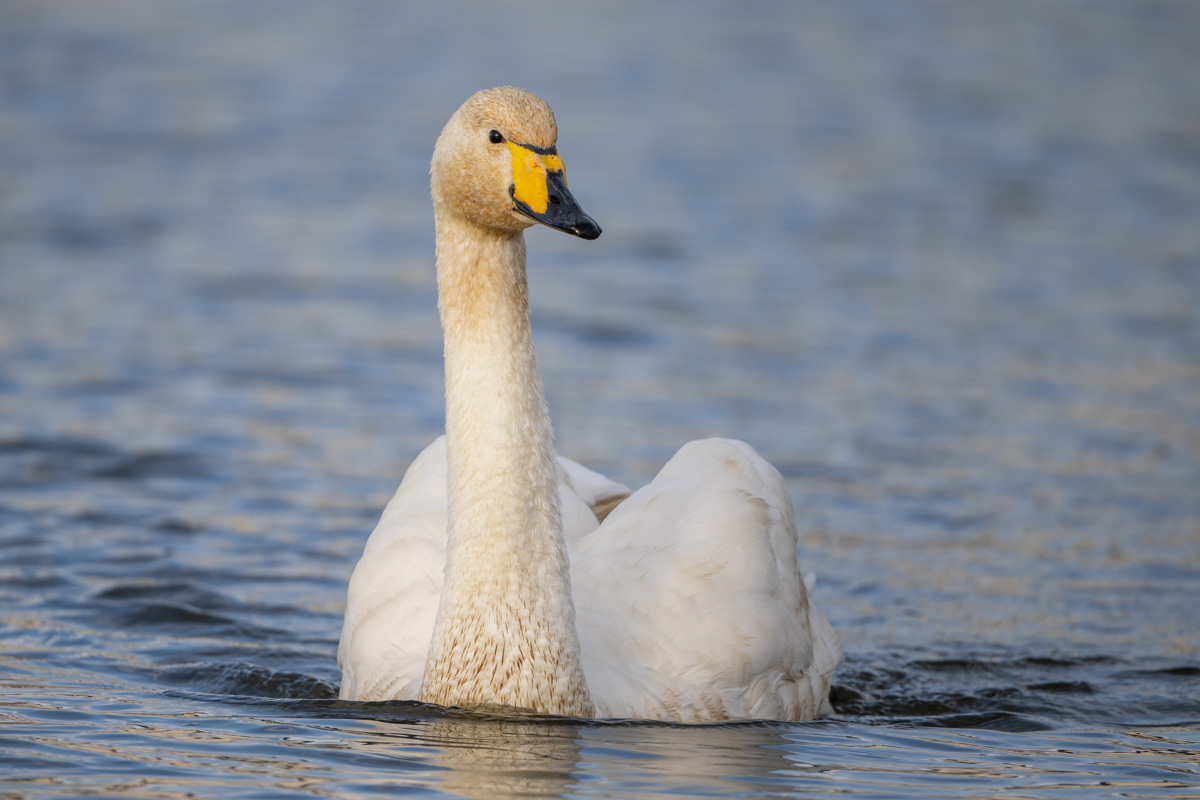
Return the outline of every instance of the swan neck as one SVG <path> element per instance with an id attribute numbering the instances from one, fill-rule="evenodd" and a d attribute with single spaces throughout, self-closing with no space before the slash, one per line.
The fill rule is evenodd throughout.
<path id="1" fill-rule="evenodd" d="M 500 704 L 565 715 L 590 715 L 593 709 L 583 677 L 571 593 L 568 556 L 562 530 L 551 425 L 536 364 L 530 327 L 523 234 L 483 229 L 452 214 L 437 213 L 437 243 L 439 302 L 445 345 L 449 520 L 445 580 L 421 691 L 422 701 L 465 706 Z"/>
<path id="2" fill-rule="evenodd" d="M 552 429 L 537 368 L 530 323 L 523 234 L 488 230 L 453 217 L 439 216 L 437 246 L 439 301 L 445 348 L 447 434 L 451 477 L 450 491 L 451 513 L 468 514 L 478 530 L 496 530 L 510 526 L 514 507 L 482 502 L 482 496 L 495 499 L 494 487 L 465 479 L 476 476 L 514 488 L 518 487 L 544 503 L 536 517 L 557 530 L 557 479 L 552 442 Z"/>

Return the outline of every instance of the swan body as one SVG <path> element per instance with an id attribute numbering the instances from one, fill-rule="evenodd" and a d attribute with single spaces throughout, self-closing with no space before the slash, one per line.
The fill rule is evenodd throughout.
<path id="1" fill-rule="evenodd" d="M 567 190 L 553 114 L 543 101 L 524 90 L 505 87 L 477 93 L 449 120 L 436 145 L 430 177 L 437 225 L 439 305 L 445 339 L 447 430 L 415 459 L 381 517 L 350 580 L 339 654 L 342 699 L 404 699 L 471 707 L 500 705 L 556 714 L 697 722 L 736 719 L 811 719 L 829 712 L 830 680 L 843 655 L 837 635 L 810 602 L 796 559 L 796 531 L 790 499 L 781 476 L 747 444 L 727 439 L 702 440 L 685 445 L 648 485 L 635 492 L 554 453 L 550 423 L 530 337 L 523 229 L 538 222 L 590 239 L 601 233 Z"/>

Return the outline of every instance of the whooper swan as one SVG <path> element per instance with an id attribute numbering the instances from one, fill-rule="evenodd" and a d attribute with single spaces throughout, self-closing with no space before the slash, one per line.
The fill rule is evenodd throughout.
<path id="1" fill-rule="evenodd" d="M 592 240 L 602 232 L 567 189 L 553 112 L 541 99 L 519 88 L 501 87 L 476 93 L 453 115 L 436 141 L 431 168 L 440 313 L 445 342 L 446 432 L 415 459 L 369 540 L 351 579 L 339 651 L 342 699 L 409 699 L 461 707 L 504 706 L 570 716 L 695 721 L 738 719 L 806 720 L 829 712 L 830 676 L 843 657 L 837 634 L 810 602 L 798 567 L 792 505 L 780 474 L 745 443 L 720 438 L 693 442 L 680 449 L 650 484 L 634 492 L 553 453 L 551 426 L 530 336 L 524 229 L 538 222 Z"/>

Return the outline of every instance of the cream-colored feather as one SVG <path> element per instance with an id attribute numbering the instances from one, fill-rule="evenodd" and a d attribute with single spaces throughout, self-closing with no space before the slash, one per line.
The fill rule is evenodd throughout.
<path id="1" fill-rule="evenodd" d="M 447 432 L 418 456 L 386 509 L 351 579 L 339 654 L 343 674 L 341 697 L 360 700 L 411 699 L 461 706 L 504 705 L 557 714 L 691 721 L 738 719 L 810 719 L 829 712 L 829 681 L 843 654 L 836 634 L 809 601 L 796 559 L 796 531 L 790 499 L 780 475 L 745 443 L 720 439 L 693 442 L 680 450 L 649 485 L 634 492 L 553 453 L 551 428 L 530 337 L 523 229 L 539 221 L 589 239 L 601 232 L 567 192 L 555 146 L 558 132 L 549 106 L 525 90 L 503 87 L 476 94 L 451 118 L 435 146 L 431 180 L 437 225 L 439 304 L 445 337 Z"/>

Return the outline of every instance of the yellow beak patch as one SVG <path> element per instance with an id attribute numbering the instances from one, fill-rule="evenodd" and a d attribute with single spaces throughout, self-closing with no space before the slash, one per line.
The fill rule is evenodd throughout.
<path id="1" fill-rule="evenodd" d="M 536 213 L 545 214 L 549 203 L 548 172 L 563 172 L 565 168 L 561 157 L 554 153 L 540 154 L 526 147 L 514 143 L 505 139 L 506 143 L 512 152 L 513 192 L 514 199 L 526 205 Z"/>

